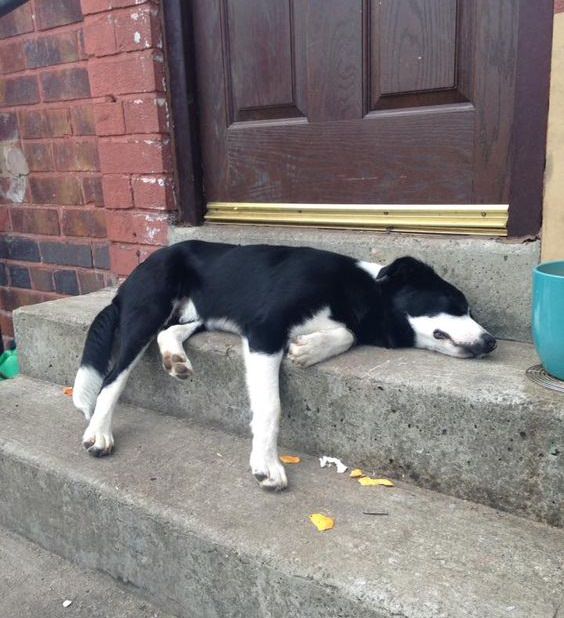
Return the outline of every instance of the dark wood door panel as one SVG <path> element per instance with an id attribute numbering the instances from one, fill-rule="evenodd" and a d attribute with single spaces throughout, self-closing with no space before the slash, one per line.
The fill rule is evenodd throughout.
<path id="1" fill-rule="evenodd" d="M 305 26 L 305 43 L 300 50 L 304 55 L 304 61 L 307 67 L 307 98 L 308 102 L 307 117 L 310 122 L 318 122 L 338 120 L 361 119 L 365 112 L 363 97 L 364 88 L 363 61 L 363 0 L 309 0 L 298 3 L 299 15 Z"/>
<path id="2" fill-rule="evenodd" d="M 228 159 L 226 182 L 209 195 L 210 201 L 253 201 L 327 203 L 470 203 L 472 199 L 472 150 L 474 130 L 474 113 L 470 105 L 447 109 L 437 108 L 424 114 L 417 110 L 410 112 L 378 113 L 367 120 L 325 122 L 321 132 L 317 124 L 300 121 L 293 123 L 255 123 L 251 126 L 233 125 L 227 132 Z"/>
<path id="3" fill-rule="evenodd" d="M 374 71 L 379 93 L 383 95 L 452 88 L 456 86 L 457 0 L 379 0 L 370 3 L 372 32 L 371 41 L 373 58 L 377 61 Z"/>
<path id="4" fill-rule="evenodd" d="M 294 16 L 291 3 L 284 1 L 266 2 L 262 0 L 221 0 L 221 13 L 224 43 L 224 59 L 226 66 L 226 92 L 228 97 L 229 123 L 236 121 L 299 116 L 303 115 L 295 100 Z"/>

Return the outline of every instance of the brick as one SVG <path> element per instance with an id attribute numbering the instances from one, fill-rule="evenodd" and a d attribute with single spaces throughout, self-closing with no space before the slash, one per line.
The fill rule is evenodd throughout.
<path id="1" fill-rule="evenodd" d="M 27 40 L 24 45 L 27 67 L 34 68 L 52 66 L 65 63 L 76 62 L 79 58 L 79 53 L 77 36 L 77 32 L 64 32 L 58 34 Z"/>
<path id="2" fill-rule="evenodd" d="M 15 112 L 0 112 L 0 141 L 10 141 L 18 139 L 18 121 L 17 116 Z"/>
<path id="3" fill-rule="evenodd" d="M 165 215 L 154 213 L 139 213 L 113 210 L 107 212 L 107 222 L 108 238 L 113 241 L 135 243 L 140 244 L 163 245 L 167 244 L 168 221 Z"/>
<path id="4" fill-rule="evenodd" d="M 32 111 L 22 112 L 20 116 L 20 129 L 23 138 L 40 138 L 46 136 L 46 125 L 45 118 L 42 111 Z"/>
<path id="5" fill-rule="evenodd" d="M 30 289 L 31 287 L 31 282 L 29 270 L 27 267 L 16 265 L 9 265 L 8 269 L 10 277 L 10 285 L 14 287 Z"/>
<path id="6" fill-rule="evenodd" d="M 90 98 L 91 94 L 88 73 L 86 69 L 81 67 L 74 68 L 42 73 L 40 77 L 44 100 L 49 101 L 68 100 L 86 98 Z"/>
<path id="7" fill-rule="evenodd" d="M 67 236 L 76 236 L 94 238 L 106 238 L 105 210 L 101 209 L 94 210 L 82 209 L 67 209 L 63 210 L 62 219 L 62 225 L 63 233 Z"/>
<path id="8" fill-rule="evenodd" d="M 137 6 L 145 3 L 141 0 L 82 0 L 81 4 L 82 6 L 82 11 L 84 15 L 97 13 L 117 8 L 121 8 L 131 6 Z M 154 0 L 153 2 L 147 2 L 147 4 L 155 4 Z"/>
<path id="9" fill-rule="evenodd" d="M 104 203 L 102 185 L 102 178 L 99 176 L 84 176 L 82 180 L 83 200 L 85 204 L 89 204 L 97 206 L 102 206 Z"/>
<path id="10" fill-rule="evenodd" d="M 50 204 L 66 205 L 81 204 L 82 198 L 81 183 L 77 177 L 69 175 L 64 176 L 50 177 L 41 177 L 31 176 L 29 181 L 31 193 L 32 201 L 39 204 Z"/>
<path id="11" fill-rule="evenodd" d="M 92 255 L 90 246 L 83 244 L 73 243 L 66 241 L 58 242 L 41 242 L 40 245 L 41 254 L 44 262 L 53 264 L 77 266 L 88 267 L 92 267 Z"/>
<path id="12" fill-rule="evenodd" d="M 9 337 L 13 337 L 14 335 L 13 324 L 10 313 L 2 311 L 0 311 L 0 330 L 5 340 Z M 7 347 L 6 345 L 6 349 L 10 349 Z"/>
<path id="13" fill-rule="evenodd" d="M 139 263 L 140 259 L 140 249 L 133 245 L 122 245 L 112 244 L 110 248 L 111 270 L 116 275 L 126 276 L 130 274 Z"/>
<path id="14" fill-rule="evenodd" d="M 92 136 L 96 134 L 93 109 L 91 105 L 87 105 L 83 106 L 76 106 L 70 109 L 70 115 L 73 135 L 82 136 Z"/>
<path id="15" fill-rule="evenodd" d="M 62 137 L 70 135 L 72 133 L 68 110 L 66 109 L 54 109 L 44 111 L 46 137 Z"/>
<path id="16" fill-rule="evenodd" d="M 79 294 L 78 280 L 76 271 L 64 269 L 66 270 L 57 270 L 53 273 L 53 277 L 55 289 L 59 294 L 74 295 Z"/>
<path id="17" fill-rule="evenodd" d="M 126 132 L 125 123 L 122 105 L 120 102 L 110 102 L 108 103 L 99 103 L 95 105 L 94 110 L 96 134 L 100 136 L 121 135 Z"/>
<path id="18" fill-rule="evenodd" d="M 66 140 L 53 143 L 53 154 L 56 167 L 58 171 L 98 171 L 99 167 L 98 150 L 96 143 L 93 141 L 83 141 Z"/>
<path id="19" fill-rule="evenodd" d="M 160 24 L 158 16 L 158 10 L 154 5 L 147 4 L 142 6 L 137 6 L 123 11 L 115 12 L 114 17 L 116 45 L 118 51 L 130 51 L 141 50 L 154 47 L 162 47 Z"/>
<path id="20" fill-rule="evenodd" d="M 50 270 L 32 267 L 30 270 L 32 286 L 33 288 L 41 291 L 45 291 L 49 292 L 54 290 L 54 286 L 52 274 Z"/>
<path id="21" fill-rule="evenodd" d="M 161 52 L 150 51 L 144 52 L 137 52 L 126 54 L 113 58 L 91 61 L 89 67 L 92 95 L 97 96 L 127 94 L 149 92 L 162 92 L 164 88 L 163 58 Z"/>
<path id="22" fill-rule="evenodd" d="M 0 306 L 6 310 L 11 311 L 19 307 L 34 304 L 51 300 L 57 297 L 40 291 L 12 288 L 8 289 L 4 288 L 0 290 Z"/>
<path id="23" fill-rule="evenodd" d="M 108 243 L 103 245 L 93 245 L 92 249 L 93 255 L 93 264 L 95 268 L 99 269 L 110 270 L 110 260 L 109 247 Z"/>
<path id="24" fill-rule="evenodd" d="M 105 207 L 109 209 L 128 209 L 133 207 L 133 197 L 129 177 L 112 174 L 102 176 L 102 182 Z"/>
<path id="25" fill-rule="evenodd" d="M 112 6 L 112 0 L 81 0 L 81 4 L 83 15 L 95 14 L 96 13 L 111 10 Z"/>
<path id="26" fill-rule="evenodd" d="M 121 140 L 100 139 L 99 146 L 100 165 L 102 173 L 135 173 L 144 174 L 168 172 L 172 171 L 172 163 L 169 140 L 153 139 L 142 140 L 131 139 Z"/>
<path id="27" fill-rule="evenodd" d="M 162 97 L 147 96 L 144 96 L 129 100 L 123 102 L 125 121 L 127 133 L 159 133 L 168 131 L 166 100 Z"/>
<path id="28" fill-rule="evenodd" d="M 0 105 L 9 106 L 25 105 L 39 102 L 39 91 L 36 76 L 26 75 L 18 77 L 0 80 Z"/>
<path id="29" fill-rule="evenodd" d="M 4 250 L 0 249 L 0 256 L 14 260 L 36 262 L 40 262 L 40 255 L 38 245 L 36 241 L 30 239 L 19 237 L 4 237 L 5 246 Z"/>
<path id="30" fill-rule="evenodd" d="M 102 289 L 105 285 L 105 277 L 103 273 L 97 273 L 93 271 L 78 271 L 78 276 L 80 288 L 80 293 L 83 294 L 90 293 Z"/>
<path id="31" fill-rule="evenodd" d="M 12 209 L 11 215 L 13 231 L 24 233 L 52 235 L 60 234 L 58 214 L 56 210 L 52 209 L 37 209 L 26 206 L 24 207 L 17 207 Z"/>
<path id="32" fill-rule="evenodd" d="M 4 263 L 0 262 L 0 286 L 7 286 L 8 284 L 8 273 L 6 265 Z"/>
<path id="33" fill-rule="evenodd" d="M 34 31 L 34 27 L 32 13 L 31 3 L 28 2 L 22 6 L 3 16 L 0 20 L 0 38 L 6 38 Z"/>
<path id="34" fill-rule="evenodd" d="M 10 225 L 9 212 L 8 207 L 4 206 L 0 206 L 0 232 L 5 232 L 10 231 Z"/>
<path id="35" fill-rule="evenodd" d="M 34 172 L 39 171 L 52 171 L 54 168 L 53 158 L 51 150 L 51 144 L 47 142 L 23 142 L 23 149 L 28 166 L 30 171 Z"/>
<path id="36" fill-rule="evenodd" d="M 54 109 L 42 111 L 28 111 L 20 113 L 20 130 L 23 138 L 61 137 L 69 135 L 72 133 L 68 110 L 64 109 Z"/>
<path id="37" fill-rule="evenodd" d="M 172 179 L 160 176 L 142 176 L 132 178 L 131 182 L 135 207 L 139 209 L 148 209 L 171 210 L 175 208 Z"/>
<path id="38" fill-rule="evenodd" d="M 0 46 L 0 74 L 5 74 L 17 72 L 25 69 L 26 65 L 24 50 L 21 41 L 14 41 L 16 42 L 5 43 Z"/>
<path id="39" fill-rule="evenodd" d="M 39 29 L 42 30 L 77 22 L 82 20 L 82 13 L 80 0 L 41 0 L 35 4 L 36 12 L 36 17 Z"/>
<path id="40" fill-rule="evenodd" d="M 86 19 L 84 27 L 84 43 L 85 53 L 89 56 L 95 56 L 100 57 L 113 54 L 117 51 L 115 36 L 114 21 L 111 13 L 90 17 Z"/>

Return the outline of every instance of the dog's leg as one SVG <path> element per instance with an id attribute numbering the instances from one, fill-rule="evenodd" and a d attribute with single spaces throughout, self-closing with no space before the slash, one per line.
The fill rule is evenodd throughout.
<path id="1" fill-rule="evenodd" d="M 174 325 L 160 332 L 157 338 L 157 341 L 162 359 L 163 368 L 172 376 L 181 379 L 185 379 L 193 373 L 192 365 L 187 357 L 183 347 L 183 342 L 202 328 L 202 322 L 198 321 L 188 323 Z"/>
<path id="2" fill-rule="evenodd" d="M 298 366 L 307 367 L 347 351 L 354 343 L 355 339 L 352 333 L 344 327 L 340 326 L 333 328 L 299 336 L 290 344 L 288 355 L 289 359 Z"/>
<path id="3" fill-rule="evenodd" d="M 273 490 L 281 490 L 287 487 L 287 480 L 285 470 L 278 457 L 277 442 L 281 409 L 279 394 L 279 369 L 283 353 L 267 354 L 249 350 L 248 340 L 244 339 L 243 346 L 246 370 L 246 378 L 252 416 L 251 426 L 252 432 L 252 450 L 250 458 L 250 465 L 252 473 L 263 488 Z"/>
<path id="4" fill-rule="evenodd" d="M 132 370 L 141 357 L 151 340 L 165 321 L 171 309 L 166 307 L 160 307 L 151 311 L 145 308 L 141 310 L 125 311 L 121 316 L 119 336 L 120 340 L 119 352 L 114 366 L 104 379 L 101 390 L 97 398 L 94 412 L 82 440 L 84 446 L 90 454 L 98 457 L 112 453 L 114 442 L 111 428 L 113 412 Z"/>
<path id="5" fill-rule="evenodd" d="M 146 346 L 137 357 L 127 366 L 119 370 L 113 369 L 104 380 L 104 384 L 97 399 L 94 412 L 82 439 L 82 443 L 91 455 L 98 457 L 111 454 L 114 445 L 114 441 L 111 427 L 113 412 L 130 374 L 145 350 Z"/>

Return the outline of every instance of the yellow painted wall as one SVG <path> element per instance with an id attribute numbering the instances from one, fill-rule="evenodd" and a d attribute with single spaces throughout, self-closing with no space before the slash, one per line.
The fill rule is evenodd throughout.
<path id="1" fill-rule="evenodd" d="M 564 12 L 555 14 L 550 100 L 547 152 L 547 162 L 545 176 L 545 192 L 543 210 L 542 248 L 542 261 L 564 259 Z"/>

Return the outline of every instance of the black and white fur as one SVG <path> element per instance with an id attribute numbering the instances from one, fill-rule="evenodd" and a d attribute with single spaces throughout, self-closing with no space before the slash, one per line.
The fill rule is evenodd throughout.
<path id="1" fill-rule="evenodd" d="M 90 327 L 73 391 L 73 401 L 89 422 L 82 443 L 95 456 L 111 454 L 114 443 L 111 427 L 113 411 L 130 373 L 152 339 L 156 336 L 165 371 L 177 378 L 185 378 L 193 372 L 182 343 L 191 336 L 204 330 L 222 330 L 242 336 L 248 393 L 252 415 L 252 449 L 250 462 L 252 472 L 263 488 L 282 489 L 287 486 L 286 474 L 278 458 L 277 439 L 281 409 L 279 394 L 279 368 L 285 352 L 296 365 L 306 367 L 342 353 L 355 344 L 392 348 L 411 347 L 425 348 L 460 358 L 479 357 L 494 350 L 497 341 L 472 319 L 466 299 L 461 292 L 438 276 L 432 268 L 413 258 L 403 257 L 384 267 L 326 251 L 278 246 L 243 246 L 189 241 L 159 250 L 138 266 L 121 286 L 111 304 L 100 312 Z M 111 360 L 115 337 L 118 343 L 115 358 Z"/>

